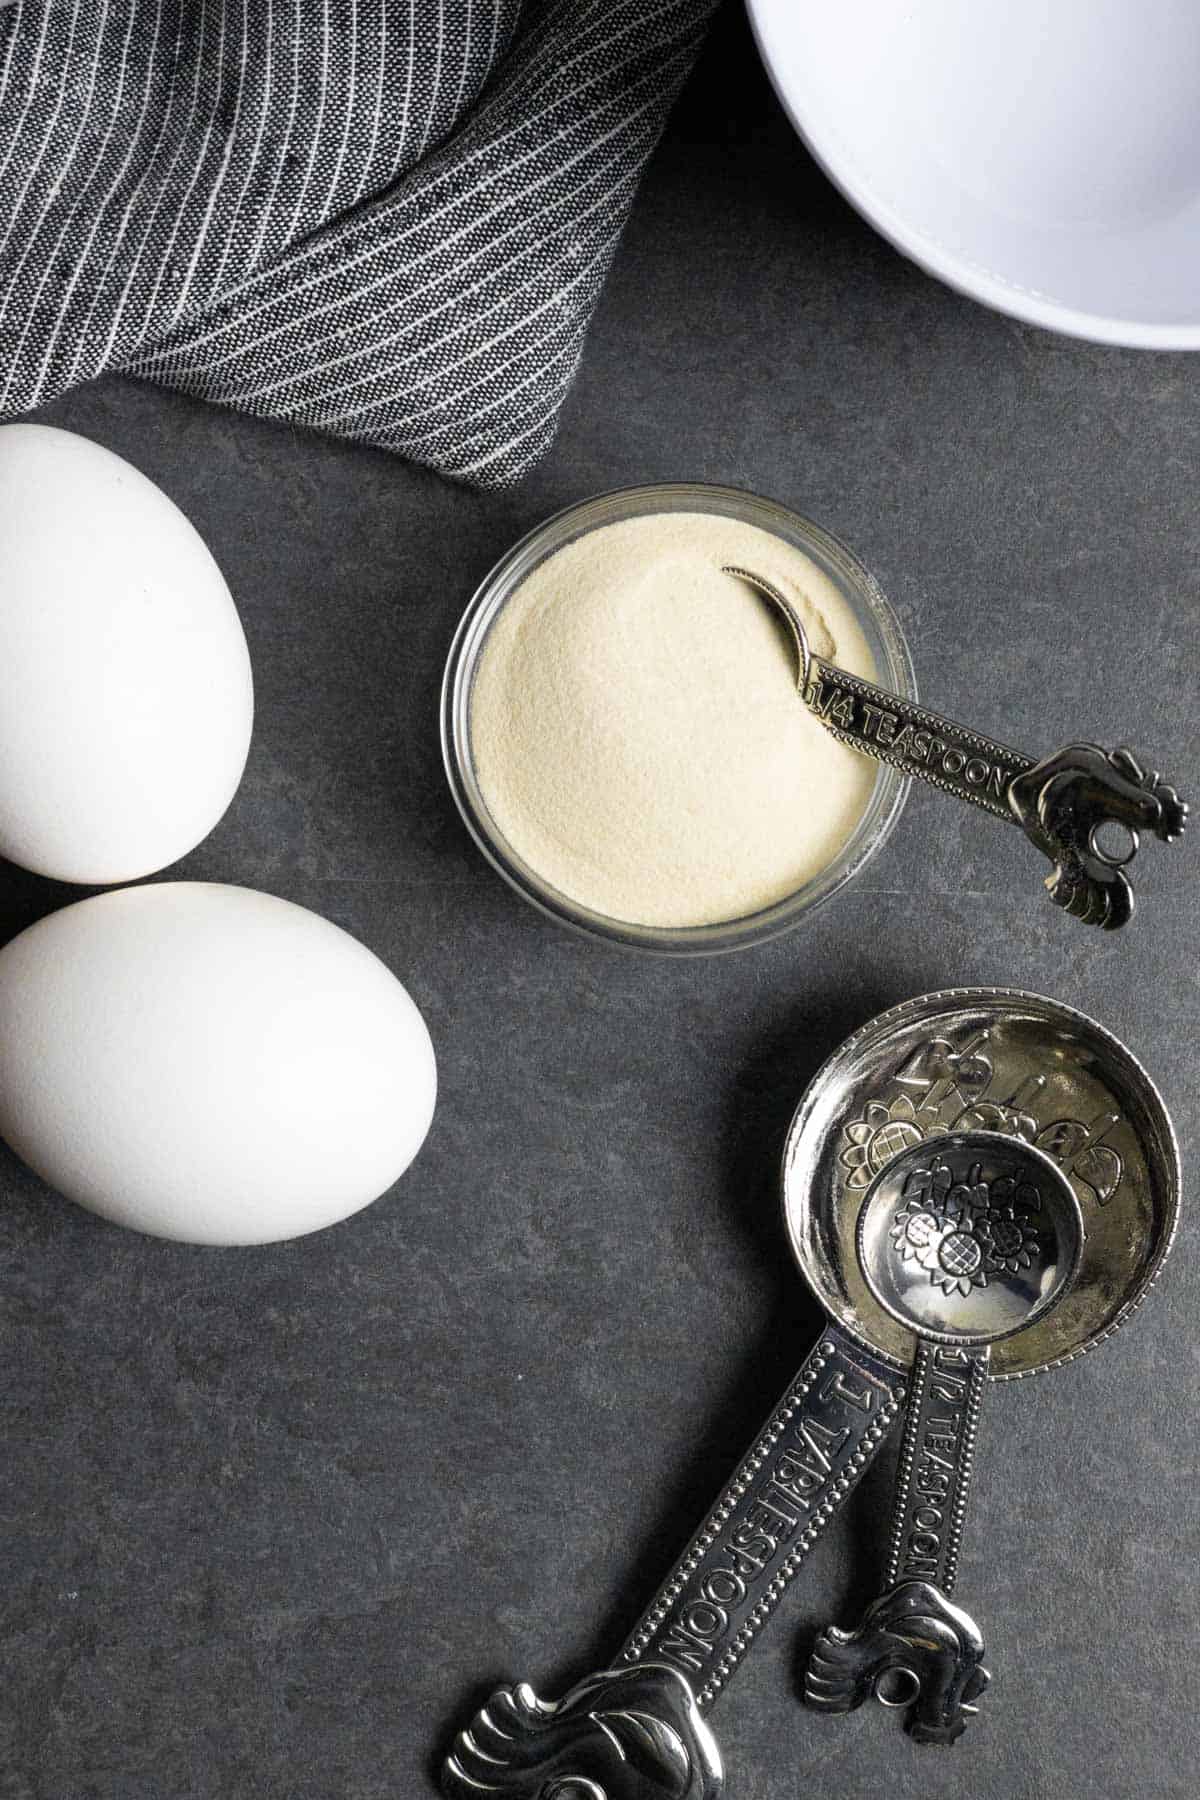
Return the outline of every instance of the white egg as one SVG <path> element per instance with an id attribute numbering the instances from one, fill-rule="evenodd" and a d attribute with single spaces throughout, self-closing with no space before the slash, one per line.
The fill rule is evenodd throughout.
<path id="1" fill-rule="evenodd" d="M 297 905 L 241 887 L 173 882 L 111 892 L 71 905 L 28 928 L 0 951 L 0 1132 L 33 1169 L 66 1196 L 113 1221 L 156 1236 L 209 1244 L 264 1243 L 316 1230 L 361 1209 L 392 1185 L 417 1153 L 431 1123 L 436 1093 L 436 1062 L 424 1020 L 403 986 L 376 956 L 340 928 Z"/>
<path id="2" fill-rule="evenodd" d="M 42 874 L 69 881 L 102 884 L 135 879 L 176 861 L 205 837 L 224 813 L 242 777 L 254 710 L 250 664 L 241 624 L 224 579 L 200 537 L 181 511 L 152 482 L 115 454 L 79 436 L 43 425 L 0 426 L 0 855 Z"/>

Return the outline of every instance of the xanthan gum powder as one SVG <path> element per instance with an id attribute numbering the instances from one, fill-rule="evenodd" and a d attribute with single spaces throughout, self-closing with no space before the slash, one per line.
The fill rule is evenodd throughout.
<path id="1" fill-rule="evenodd" d="M 519 858 L 568 899 L 614 920 L 654 927 L 695 927 L 741 918 L 784 900 L 819 874 L 840 853 L 869 803 L 877 772 L 873 764 L 829 735 L 797 695 L 795 652 L 769 605 L 721 566 L 738 563 L 764 576 L 790 596 L 804 622 L 814 653 L 872 680 L 874 663 L 849 601 L 802 551 L 757 526 L 716 514 L 665 513 L 631 518 L 590 531 L 544 560 L 508 598 L 486 638 L 476 670 L 469 711 L 471 753 L 481 793 L 497 828 Z"/>

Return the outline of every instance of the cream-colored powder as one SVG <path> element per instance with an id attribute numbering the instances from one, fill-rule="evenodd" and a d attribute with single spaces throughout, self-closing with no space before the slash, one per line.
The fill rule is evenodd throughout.
<path id="1" fill-rule="evenodd" d="M 758 527 L 715 514 L 664 513 L 625 520 L 587 533 L 541 563 L 504 605 L 482 648 L 470 700 L 471 751 L 480 788 L 498 830 L 525 863 L 565 896 L 615 920 L 660 927 L 706 925 L 755 913 L 801 888 L 835 858 L 867 807 L 877 774 L 874 764 L 829 736 L 796 695 L 795 653 L 769 606 L 721 566 L 742 563 L 780 586 L 799 607 L 814 652 L 870 679 L 876 675 L 869 649 L 846 598 L 802 552 Z"/>

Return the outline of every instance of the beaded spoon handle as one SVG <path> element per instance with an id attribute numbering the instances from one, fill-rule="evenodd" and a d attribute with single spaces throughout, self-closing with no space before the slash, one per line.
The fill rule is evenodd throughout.
<path id="1" fill-rule="evenodd" d="M 1110 930 L 1126 925 L 1134 911 L 1134 893 L 1125 869 L 1137 853 L 1143 829 L 1169 844 L 1183 834 L 1189 810 L 1176 791 L 1124 745 L 1110 752 L 1090 743 L 1071 743 L 1039 762 L 813 655 L 796 607 L 774 584 L 741 566 L 725 566 L 724 572 L 741 578 L 778 610 L 794 639 L 798 658 L 800 692 L 807 706 L 835 737 L 876 760 L 890 764 L 1023 829 L 1028 838 L 1055 866 L 1045 883 L 1054 903 L 1079 920 Z M 1123 839 L 1119 850 L 1104 842 L 1114 831 Z"/>

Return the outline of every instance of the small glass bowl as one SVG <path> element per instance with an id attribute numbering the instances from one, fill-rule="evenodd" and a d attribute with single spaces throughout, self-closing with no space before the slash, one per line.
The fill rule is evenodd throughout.
<path id="1" fill-rule="evenodd" d="M 625 948 L 677 956 L 725 953 L 767 941 L 790 929 L 859 872 L 887 837 L 906 799 L 910 779 L 881 764 L 869 804 L 841 852 L 819 875 L 782 900 L 752 914 L 708 925 L 675 928 L 644 926 L 595 913 L 550 885 L 507 842 L 490 815 L 475 773 L 469 736 L 472 683 L 486 636 L 505 603 L 538 564 L 584 533 L 631 517 L 681 511 L 726 515 L 767 530 L 805 552 L 837 586 L 851 606 L 871 649 L 879 684 L 910 700 L 917 699 L 914 671 L 901 628 L 879 585 L 853 554 L 832 535 L 805 518 L 772 501 L 743 490 L 697 483 L 670 483 L 621 489 L 594 497 L 559 512 L 521 539 L 486 576 L 467 608 L 451 646 L 443 684 L 441 708 L 442 749 L 450 788 L 463 818 L 483 855 L 514 889 L 546 916 L 577 931 Z"/>

